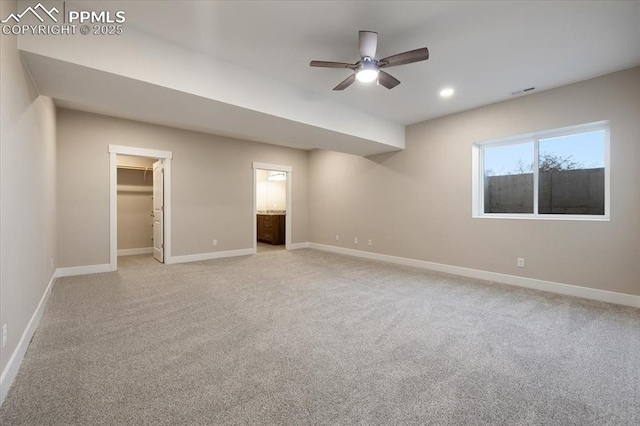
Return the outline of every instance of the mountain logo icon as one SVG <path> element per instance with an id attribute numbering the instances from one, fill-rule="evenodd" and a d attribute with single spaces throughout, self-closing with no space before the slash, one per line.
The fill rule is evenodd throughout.
<path id="1" fill-rule="evenodd" d="M 49 10 L 40 3 L 39 3 L 34 7 L 28 6 L 23 12 L 18 14 L 12 13 L 5 19 L 0 22 L 4 24 L 8 23 L 12 19 L 17 23 L 29 12 L 35 16 L 41 23 L 45 21 L 38 11 L 42 14 L 44 14 L 50 18 L 55 22 L 58 22 L 56 17 L 52 13 L 59 13 L 59 10 L 55 7 L 53 7 Z"/>

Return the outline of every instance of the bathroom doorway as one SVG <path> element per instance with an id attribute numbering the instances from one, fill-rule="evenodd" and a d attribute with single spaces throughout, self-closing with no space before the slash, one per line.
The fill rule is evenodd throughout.
<path id="1" fill-rule="evenodd" d="M 254 171 L 254 198 L 253 202 L 254 208 L 254 248 L 257 253 L 271 252 L 290 248 L 291 242 L 291 182 L 292 168 L 288 166 L 282 166 L 259 163 L 254 163 L 253 167 Z"/>

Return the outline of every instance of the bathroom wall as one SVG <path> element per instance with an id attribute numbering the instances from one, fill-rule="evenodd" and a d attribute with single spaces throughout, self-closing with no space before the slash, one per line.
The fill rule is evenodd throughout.
<path id="1" fill-rule="evenodd" d="M 264 170 L 257 170 L 257 183 L 256 187 L 257 207 L 257 211 L 276 210 L 286 211 L 286 180 L 282 181 L 269 181 L 268 178 L 270 171 Z"/>

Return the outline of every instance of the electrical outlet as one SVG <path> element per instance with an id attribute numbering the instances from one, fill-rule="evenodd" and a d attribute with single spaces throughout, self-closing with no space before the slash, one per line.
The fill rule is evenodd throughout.
<path id="1" fill-rule="evenodd" d="M 340 235 L 336 234 L 335 239 L 337 241 L 339 241 L 339 236 Z"/>
<path id="2" fill-rule="evenodd" d="M 525 266 L 525 259 L 523 258 L 517 258 L 517 267 L 522 268 L 526 267 Z"/>
<path id="3" fill-rule="evenodd" d="M 3 348 L 6 344 L 7 338 L 7 324 L 4 324 L 2 327 L 2 346 Z"/>
<path id="4" fill-rule="evenodd" d="M 213 239 L 213 246 L 217 246 L 218 242 L 217 239 Z"/>
<path id="5" fill-rule="evenodd" d="M 354 237 L 354 243 L 357 244 L 358 244 L 358 237 Z"/>
<path id="6" fill-rule="evenodd" d="M 368 241 L 368 245 L 371 246 L 372 246 L 372 241 L 370 238 Z"/>

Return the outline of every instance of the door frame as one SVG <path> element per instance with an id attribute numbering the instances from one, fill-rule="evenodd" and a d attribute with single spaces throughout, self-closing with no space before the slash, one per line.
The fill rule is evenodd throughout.
<path id="1" fill-rule="evenodd" d="M 256 221 L 257 211 L 257 170 L 280 171 L 286 173 L 286 205 L 285 228 L 285 249 L 291 250 L 292 232 L 292 175 L 293 170 L 292 166 L 269 164 L 270 163 L 252 162 L 253 176 L 252 218 L 253 226 L 253 245 L 254 253 L 257 252 L 257 225 Z"/>
<path id="2" fill-rule="evenodd" d="M 163 161 L 165 170 L 164 175 L 164 204 L 165 208 L 164 217 L 164 258 L 165 264 L 172 263 L 171 249 L 171 168 L 172 152 L 159 150 L 109 144 L 110 166 L 110 208 L 109 212 L 110 222 L 109 233 L 110 231 L 110 271 L 117 271 L 117 155 L 124 155 L 142 157 L 155 158 Z"/>

